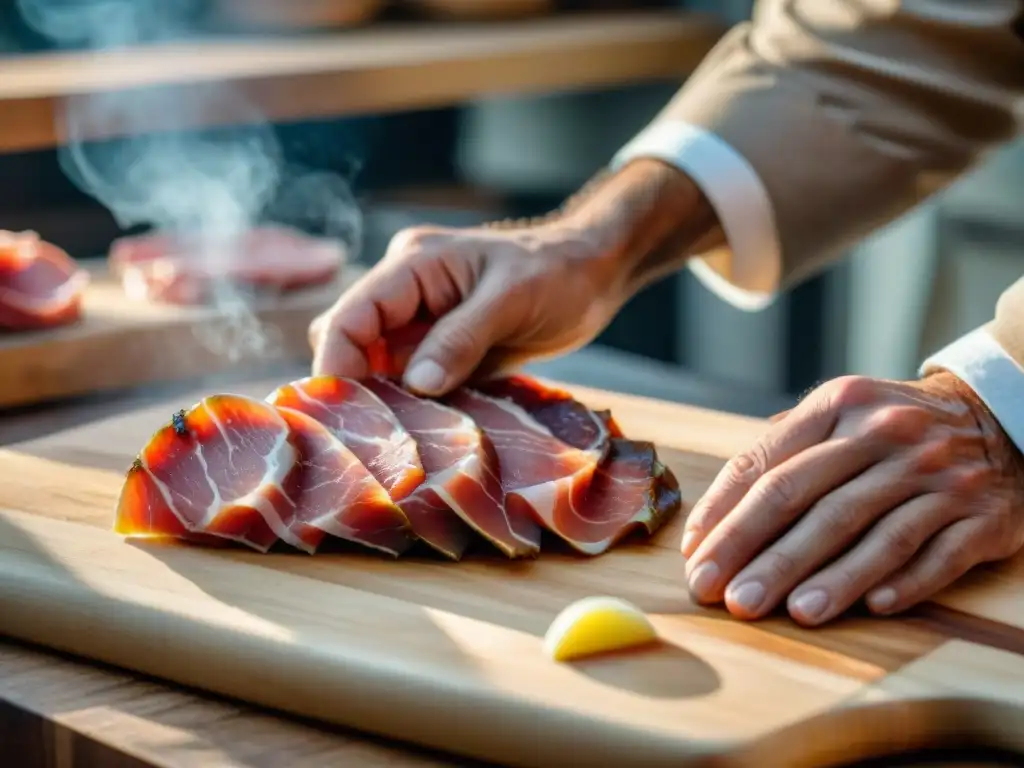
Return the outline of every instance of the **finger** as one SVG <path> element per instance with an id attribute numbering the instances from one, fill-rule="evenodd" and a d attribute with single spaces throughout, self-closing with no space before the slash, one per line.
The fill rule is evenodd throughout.
<path id="1" fill-rule="evenodd" d="M 929 494 L 914 498 L 883 517 L 853 549 L 797 587 L 788 598 L 788 610 L 793 619 L 804 625 L 815 626 L 826 622 L 845 612 L 874 586 L 908 564 L 929 541 L 958 518 L 958 509 L 945 495 Z"/>
<path id="2" fill-rule="evenodd" d="M 380 338 L 387 329 L 400 327 L 414 318 L 421 304 L 419 286 L 411 270 L 381 263 L 375 267 L 342 295 L 331 309 L 317 321 L 317 337 L 315 341 L 313 369 L 314 375 L 336 375 L 358 378 L 369 374 L 369 364 L 365 350 Z"/>
<path id="3" fill-rule="evenodd" d="M 369 362 L 371 373 L 382 375 L 391 378 L 401 378 L 413 354 L 428 333 L 435 319 L 415 321 L 392 332 L 387 332 L 380 338 L 368 346 L 365 351 Z"/>
<path id="4" fill-rule="evenodd" d="M 862 438 L 844 438 L 813 445 L 762 476 L 732 510 L 709 532 L 686 564 L 690 592 L 698 602 L 716 602 L 722 598 L 726 586 L 740 570 L 775 540 L 795 520 L 826 494 L 842 485 L 880 459 L 881 447 L 874 441 Z"/>
<path id="5" fill-rule="evenodd" d="M 771 424 L 775 424 L 781 421 L 787 417 L 791 413 L 793 409 L 791 408 L 775 414 L 768 418 Z"/>
<path id="6" fill-rule="evenodd" d="M 987 559 L 988 545 L 984 518 L 968 518 L 961 520 L 946 528 L 927 545 L 918 558 L 907 567 L 870 591 L 866 599 L 869 609 L 876 614 L 889 615 L 903 611 L 933 596 L 968 572 L 971 568 Z"/>
<path id="7" fill-rule="evenodd" d="M 687 519 L 681 546 L 683 556 L 691 557 L 707 535 L 744 496 L 763 475 L 802 451 L 825 440 L 835 427 L 837 413 L 830 408 L 823 394 L 815 393 L 793 409 L 787 418 L 771 427 L 765 435 L 759 439 L 751 449 L 731 459 L 719 473 L 707 491 L 695 505 Z"/>
<path id="8" fill-rule="evenodd" d="M 371 372 L 366 350 L 378 342 L 389 332 L 400 328 L 425 315 L 439 315 L 451 309 L 461 300 L 463 286 L 459 284 L 453 271 L 436 259 L 424 257 L 418 261 L 394 258 L 390 254 L 343 294 L 320 323 L 314 356 L 314 375 L 321 374 L 361 377 Z"/>
<path id="9" fill-rule="evenodd" d="M 733 614 L 746 619 L 758 618 L 772 611 L 796 586 L 850 547 L 880 517 L 918 495 L 921 483 L 917 475 L 907 472 L 907 461 L 885 461 L 874 464 L 845 482 L 840 480 L 816 501 L 794 526 L 767 548 L 760 551 L 728 584 L 725 591 L 726 605 Z M 859 463 L 872 460 L 878 448 L 862 447 Z M 724 557 L 734 553 L 726 551 L 722 556 L 711 555 L 727 574 L 731 562 Z M 854 455 L 844 453 L 831 461 L 840 467 Z M 733 514 L 738 515 L 749 509 L 744 501 Z M 733 527 L 731 515 L 726 524 Z M 824 454 L 826 461 L 835 454 Z M 735 542 L 728 542 L 731 550 Z M 871 446 L 865 441 L 861 446 Z"/>
<path id="10" fill-rule="evenodd" d="M 441 396 L 456 388 L 472 375 L 477 367 L 500 338 L 505 320 L 501 305 L 502 286 L 495 281 L 485 281 L 461 305 L 439 319 L 429 331 L 411 358 L 405 376 L 405 383 L 411 390 L 427 396 Z"/>

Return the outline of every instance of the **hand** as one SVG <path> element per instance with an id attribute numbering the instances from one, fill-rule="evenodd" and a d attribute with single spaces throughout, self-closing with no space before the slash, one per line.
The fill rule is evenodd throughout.
<path id="1" fill-rule="evenodd" d="M 327 313 L 316 320 L 311 330 L 316 372 L 359 377 L 370 372 L 369 348 L 390 334 L 411 352 L 405 379 L 412 388 L 429 395 L 442 394 L 461 383 L 482 366 L 492 371 L 535 357 L 560 353 L 584 345 L 597 335 L 622 304 L 597 243 L 567 223 L 514 230 L 419 228 L 403 231 L 392 242 L 386 256 Z M 402 356 L 402 349 L 393 349 L 392 355 Z"/>
<path id="2" fill-rule="evenodd" d="M 378 371 L 374 363 L 382 344 L 387 346 L 388 373 L 403 374 L 408 387 L 425 395 L 443 395 L 472 376 L 500 372 L 533 359 L 564 353 L 587 344 L 608 324 L 628 298 L 654 274 L 646 256 L 664 239 L 677 237 L 680 222 L 711 226 L 697 189 L 685 175 L 659 162 L 640 160 L 628 166 L 584 196 L 578 206 L 538 224 L 509 229 L 421 227 L 398 233 L 382 260 L 310 327 L 310 340 L 314 350 L 314 372 L 359 377 Z"/>
<path id="3" fill-rule="evenodd" d="M 729 611 L 742 619 L 762 618 L 785 599 L 790 615 L 803 625 L 819 625 L 839 615 L 864 596 L 869 610 L 882 616 L 902 611 L 934 595 L 977 564 L 1009 557 L 1024 546 L 1024 460 L 990 413 L 968 386 L 946 371 L 913 383 L 846 377 L 826 383 L 777 420 L 753 448 L 731 460 L 689 515 L 682 545 L 691 594 L 701 603 L 724 601 Z"/>

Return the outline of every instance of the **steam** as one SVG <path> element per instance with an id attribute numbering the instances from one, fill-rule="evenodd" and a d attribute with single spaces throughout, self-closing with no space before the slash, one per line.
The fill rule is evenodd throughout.
<path id="1" fill-rule="evenodd" d="M 61 168 L 76 186 L 106 206 L 121 227 L 148 226 L 176 237 L 221 272 L 247 255 L 231 247 L 232 240 L 267 217 L 281 223 L 319 231 L 344 242 L 352 256 L 362 237 L 361 215 L 347 183 L 338 175 L 286 165 L 275 130 L 258 109 L 229 85 L 204 84 L 203 88 L 162 88 L 81 95 L 68 99 L 63 116 L 64 144 L 58 149 Z M 17 0 L 25 22 L 63 47 L 84 47 L 99 51 L 186 37 L 197 0 Z M 199 330 L 200 338 L 212 351 L 236 361 L 244 357 L 274 358 L 281 353 L 278 330 L 261 324 L 247 297 L 225 282 L 215 288 L 214 303 L 225 321 Z M 206 115 L 226 113 L 238 117 L 239 127 L 202 131 L 189 130 Z M 145 132 L 156 116 L 164 129 L 161 133 Z M 126 135 L 125 139 L 90 141 L 94 136 Z"/>

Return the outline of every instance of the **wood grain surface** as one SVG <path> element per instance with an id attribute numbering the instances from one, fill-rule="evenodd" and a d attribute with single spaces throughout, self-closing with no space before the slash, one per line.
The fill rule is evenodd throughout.
<path id="1" fill-rule="evenodd" d="M 0 151 L 27 151 L 64 143 L 69 110 L 88 108 L 87 100 L 123 92 L 137 104 L 160 105 L 159 109 L 113 110 L 110 120 L 88 120 L 75 135 L 82 139 L 101 139 L 152 131 L 177 130 L 251 122 L 255 118 L 279 121 L 443 107 L 482 97 L 607 87 L 662 78 L 683 78 L 696 66 L 726 29 L 712 16 L 659 10 L 575 15 L 497 24 L 416 24 L 363 29 L 311 36 L 270 36 L 242 39 L 213 39 L 102 52 L 77 52 L 9 57 L 3 61 L 0 95 L 5 120 L 0 123 Z M 176 110 L 167 104 L 190 106 Z"/>
<path id="2" fill-rule="evenodd" d="M 334 302 L 342 290 L 365 271 L 356 265 L 346 264 L 337 280 L 256 304 L 249 310 L 227 312 L 205 307 L 185 307 L 130 300 L 103 265 L 89 267 L 93 279 L 85 297 L 83 321 L 68 327 L 28 333 L 0 333 L 0 409 L 155 383 L 182 381 L 231 371 L 260 370 L 277 363 L 307 361 L 311 356 L 307 333 L 310 321 Z M 238 340 L 254 331 L 266 335 L 266 343 L 246 345 Z M 233 359 L 223 351 L 229 346 L 248 351 Z"/>
<path id="3" fill-rule="evenodd" d="M 15 637 L 269 707 L 502 764 L 543 765 L 662 764 L 727 756 L 731 765 L 818 766 L 898 748 L 968 742 L 1024 750 L 1024 636 L 1020 561 L 974 574 L 935 603 L 906 617 L 881 621 L 855 615 L 822 630 L 802 631 L 782 616 L 747 625 L 689 603 L 681 580 L 683 561 L 677 551 L 681 518 L 649 544 L 637 540 L 606 556 L 588 561 L 553 548 L 533 563 L 512 563 L 481 552 L 456 565 L 421 556 L 395 562 L 355 552 L 298 556 L 128 545 L 108 532 L 122 473 L 145 438 L 176 409 L 196 399 L 188 396 L 7 448 L 0 455 L 0 629 Z M 594 407 L 611 407 L 628 435 L 657 441 L 690 502 L 699 496 L 727 456 L 749 444 L 763 426 L 756 420 L 577 388 L 577 395 Z M 572 599 L 609 593 L 634 601 L 650 613 L 666 642 L 651 652 L 619 655 L 570 665 L 550 665 L 540 654 L 540 639 L 550 620 Z M 263 396 L 278 380 L 231 388 Z M 305 759 L 304 747 L 296 743 L 290 765 Z M 116 733 L 98 737 L 116 748 Z"/>

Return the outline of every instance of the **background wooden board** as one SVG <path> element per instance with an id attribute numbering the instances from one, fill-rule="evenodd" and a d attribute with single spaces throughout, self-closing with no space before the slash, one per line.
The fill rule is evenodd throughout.
<path id="1" fill-rule="evenodd" d="M 365 271 L 357 265 L 345 264 L 337 280 L 256 304 L 248 314 L 223 313 L 208 307 L 183 307 L 130 300 L 103 265 L 89 267 L 94 279 L 86 294 L 82 321 L 72 326 L 31 333 L 0 333 L 0 408 L 29 405 L 68 397 L 149 384 L 196 379 L 228 371 L 259 370 L 276 363 L 309 360 L 308 327 L 311 320 L 333 303 L 343 289 Z M 237 339 L 250 328 L 258 328 L 272 340 L 264 347 L 242 344 L 242 355 L 234 359 L 221 339 Z"/>
<path id="2" fill-rule="evenodd" d="M 121 93 L 134 99 L 168 99 L 163 104 L 203 105 L 175 112 L 166 110 L 133 111 L 131 121 L 88 121 L 80 138 L 101 139 L 147 132 L 229 125 L 258 118 L 279 121 L 433 108 L 483 97 L 608 87 L 647 80 L 681 78 L 691 72 L 727 28 L 715 17 L 672 10 L 579 14 L 496 24 L 402 24 L 316 35 L 254 36 L 152 45 L 102 52 L 66 52 L 10 57 L 3 62 L 0 96 L 5 121 L 0 122 L 0 151 L 22 151 L 58 145 L 66 140 L 65 115 L 90 97 Z"/>
<path id="3" fill-rule="evenodd" d="M 457 566 L 423 557 L 394 562 L 352 553 L 309 557 L 216 553 L 182 547 L 151 549 L 128 546 L 107 533 L 122 471 L 153 428 L 190 397 L 17 445 L 1 454 L 0 613 L 4 632 L 256 702 L 502 762 L 529 765 L 557 764 L 570 754 L 578 761 L 649 756 L 653 763 L 728 751 L 740 764 L 762 765 L 766 750 L 782 765 L 820 765 L 822 757 L 849 758 L 897 744 L 936 743 L 955 735 L 1024 749 L 1020 686 L 1012 682 L 1024 673 L 1020 562 L 977 574 L 943 599 L 966 612 L 933 606 L 905 618 L 881 621 L 856 616 L 818 631 L 801 631 L 782 617 L 747 625 L 690 604 L 681 583 L 682 561 L 676 550 L 681 519 L 649 545 L 636 543 L 594 561 L 550 551 L 535 563 L 514 563 L 480 554 Z M 758 421 L 599 392 L 579 392 L 594 407 L 611 406 L 629 435 L 657 441 L 691 502 L 704 489 L 725 458 L 748 443 L 762 427 Z M 559 667 L 540 659 L 540 637 L 555 614 L 571 599 L 612 592 L 648 609 L 668 642 L 661 650 Z M 233 388 L 262 396 L 278 381 Z"/>

